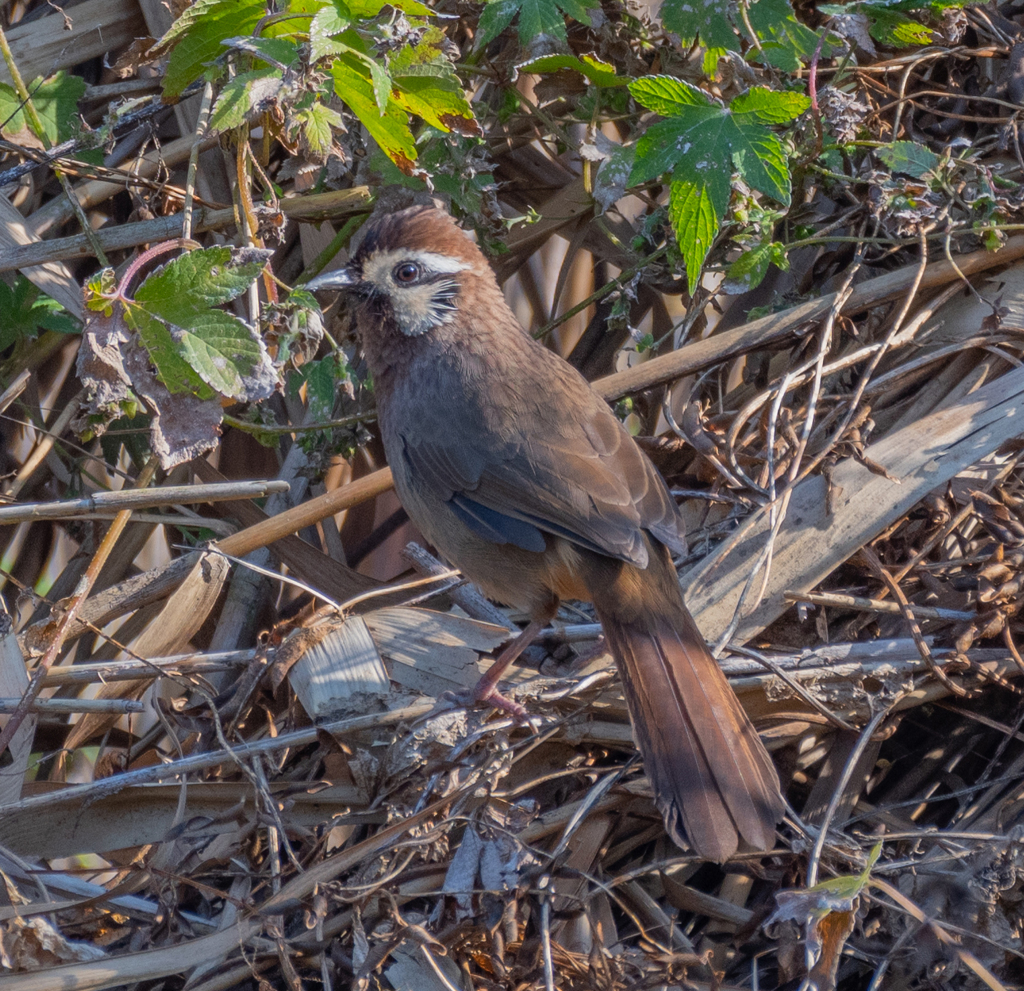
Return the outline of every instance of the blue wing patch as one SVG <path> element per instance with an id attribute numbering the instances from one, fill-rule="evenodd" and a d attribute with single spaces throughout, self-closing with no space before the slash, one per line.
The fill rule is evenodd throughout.
<path id="1" fill-rule="evenodd" d="M 539 553 L 545 551 L 547 544 L 543 533 L 538 527 L 486 507 L 460 494 L 455 494 L 448 503 L 457 517 L 479 536 L 496 544 L 511 544 L 521 549 Z"/>

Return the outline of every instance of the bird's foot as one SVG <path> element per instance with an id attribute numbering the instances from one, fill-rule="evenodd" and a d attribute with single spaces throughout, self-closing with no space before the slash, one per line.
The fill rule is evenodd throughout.
<path id="1" fill-rule="evenodd" d="M 529 711 L 522 705 L 500 693 L 495 686 L 486 684 L 482 678 L 480 683 L 472 689 L 445 692 L 443 697 L 459 705 L 470 707 L 482 703 L 509 714 L 518 723 L 528 722 L 530 717 Z"/>
<path id="2" fill-rule="evenodd" d="M 495 708 L 508 713 L 519 723 L 528 721 L 529 713 L 526 707 L 503 695 L 493 686 L 485 686 L 482 680 L 472 692 L 474 702 L 485 703 Z"/>

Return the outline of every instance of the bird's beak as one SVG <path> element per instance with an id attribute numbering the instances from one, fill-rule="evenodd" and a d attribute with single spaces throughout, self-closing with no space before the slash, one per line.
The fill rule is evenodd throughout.
<path id="1" fill-rule="evenodd" d="M 343 291 L 357 285 L 359 281 L 358 277 L 349 266 L 345 266 L 319 275 L 305 284 L 303 288 L 312 292 L 325 291 Z"/>

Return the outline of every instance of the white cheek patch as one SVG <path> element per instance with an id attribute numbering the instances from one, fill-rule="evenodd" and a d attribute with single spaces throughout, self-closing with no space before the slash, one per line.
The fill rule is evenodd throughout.
<path id="1" fill-rule="evenodd" d="M 455 313 L 455 307 L 450 295 L 446 296 L 444 291 L 453 284 L 447 280 L 404 289 L 392 296 L 392 307 L 396 322 L 404 335 L 411 337 L 417 337 L 451 320 Z"/>
<path id="2" fill-rule="evenodd" d="M 425 250 L 406 249 L 376 252 L 363 262 L 363 280 L 373 286 L 375 292 L 388 298 L 400 329 L 406 336 L 417 337 L 449 321 L 455 313 L 455 298 L 458 292 L 458 283 L 453 279 L 424 281 L 440 275 L 453 275 L 473 268 L 472 264 L 450 256 Z M 422 275 L 420 280 L 410 285 L 397 283 L 392 276 L 396 267 L 404 262 L 412 262 L 420 266 Z"/>

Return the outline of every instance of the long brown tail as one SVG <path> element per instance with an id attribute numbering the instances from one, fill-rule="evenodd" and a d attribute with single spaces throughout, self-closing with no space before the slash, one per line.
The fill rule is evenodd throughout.
<path id="1" fill-rule="evenodd" d="M 652 542 L 650 566 L 645 570 L 605 559 L 588 577 L 588 584 L 610 649 L 618 665 L 639 748 L 669 835 L 678 843 L 688 842 L 701 856 L 722 863 L 737 851 L 740 839 L 759 851 L 771 849 L 784 808 L 776 769 L 684 604 L 669 556 L 664 548 Z"/>

